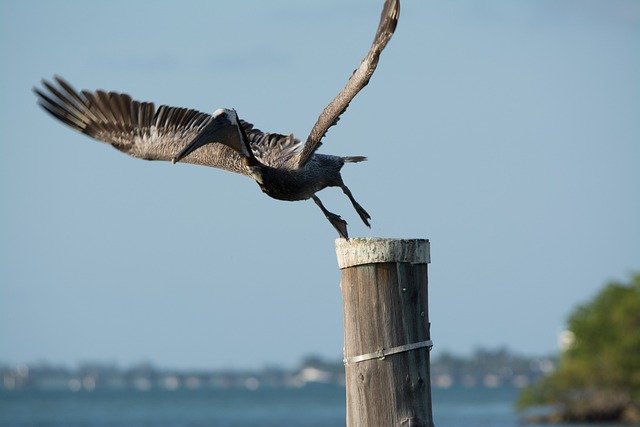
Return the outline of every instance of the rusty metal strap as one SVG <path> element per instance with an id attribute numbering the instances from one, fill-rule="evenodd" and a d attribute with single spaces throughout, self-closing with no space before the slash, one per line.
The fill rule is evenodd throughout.
<path id="1" fill-rule="evenodd" d="M 429 351 L 432 349 L 433 345 L 432 339 L 420 342 L 414 343 L 387 349 L 381 349 L 375 352 L 363 355 L 356 356 L 350 357 L 346 357 L 343 362 L 345 366 L 376 358 L 380 360 L 384 359 L 386 356 L 418 349 L 427 347 Z"/>

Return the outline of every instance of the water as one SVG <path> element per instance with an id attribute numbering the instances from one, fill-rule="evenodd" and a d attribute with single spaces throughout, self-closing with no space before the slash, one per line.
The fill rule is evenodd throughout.
<path id="1" fill-rule="evenodd" d="M 100 427 L 139 427 L 146 426 L 169 427 L 190 427 L 209 426 L 232 427 L 257 426 L 285 426 L 324 427 L 344 425 L 345 414 L 344 401 L 344 389 L 333 387 L 317 387 L 300 389 L 214 390 L 146 391 L 101 391 L 76 393 L 64 391 L 24 391 L 2 394 L 0 402 L 0 427 L 73 427 L 77 426 Z"/>
<path id="2" fill-rule="evenodd" d="M 244 427 L 256 426 L 267 427 L 345 427 L 345 389 L 333 386 L 315 386 L 296 389 L 218 390 L 139 391 L 104 391 L 84 392 L 58 391 L 26 391 L 0 392 L 0 427 Z M 517 389 L 508 387 L 490 389 L 478 388 L 433 389 L 434 420 L 437 427 L 520 427 L 519 417 L 513 411 L 513 403 L 518 393 Z"/>

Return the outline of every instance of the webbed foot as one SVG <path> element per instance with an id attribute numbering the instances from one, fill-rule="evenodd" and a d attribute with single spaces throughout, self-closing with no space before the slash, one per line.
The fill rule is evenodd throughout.
<path id="1" fill-rule="evenodd" d="M 342 238 L 348 239 L 347 222 L 338 215 L 328 211 L 323 205 L 318 197 L 314 195 L 312 198 L 314 201 L 322 211 L 326 217 Z"/>

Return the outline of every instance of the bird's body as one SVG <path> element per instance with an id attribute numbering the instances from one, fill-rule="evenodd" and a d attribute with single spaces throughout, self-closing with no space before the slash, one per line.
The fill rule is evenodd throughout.
<path id="1" fill-rule="evenodd" d="M 264 193 L 275 199 L 289 201 L 307 200 L 316 193 L 327 187 L 339 185 L 340 177 L 340 170 L 344 164 L 343 158 L 336 156 L 317 154 L 301 168 L 276 168 L 267 166 L 261 167 L 252 167 L 252 176 L 260 186 Z"/>
<path id="2" fill-rule="evenodd" d="M 152 103 L 134 101 L 129 95 L 102 91 L 77 91 L 59 77 L 55 77 L 57 85 L 43 80 L 43 85 L 49 93 L 35 88 L 40 105 L 53 116 L 69 126 L 91 137 L 110 144 L 115 148 L 131 156 L 147 160 L 179 161 L 218 168 L 248 176 L 256 181 L 264 193 L 275 199 L 290 201 L 313 199 L 342 237 L 348 238 L 346 221 L 325 209 L 316 194 L 324 188 L 334 186 L 341 187 L 365 224 L 369 226 L 370 216 L 355 200 L 343 181 L 340 172 L 345 163 L 362 161 L 367 158 L 360 156 L 343 157 L 316 153 L 328 128 L 334 124 L 356 94 L 366 85 L 376 66 L 380 53 L 394 32 L 399 12 L 399 0 L 386 0 L 378 30 L 370 51 L 339 94 L 323 111 L 304 145 L 292 135 L 262 132 L 251 124 L 239 119 L 234 109 L 218 109 L 211 116 L 191 109 L 163 106 L 156 109 Z"/>

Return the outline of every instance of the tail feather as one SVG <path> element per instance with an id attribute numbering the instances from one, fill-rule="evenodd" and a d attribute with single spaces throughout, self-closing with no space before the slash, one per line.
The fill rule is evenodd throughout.
<path id="1" fill-rule="evenodd" d="M 363 156 L 345 156 L 347 157 L 342 157 L 343 162 L 354 163 L 365 161 L 367 160 L 367 157 Z"/>

